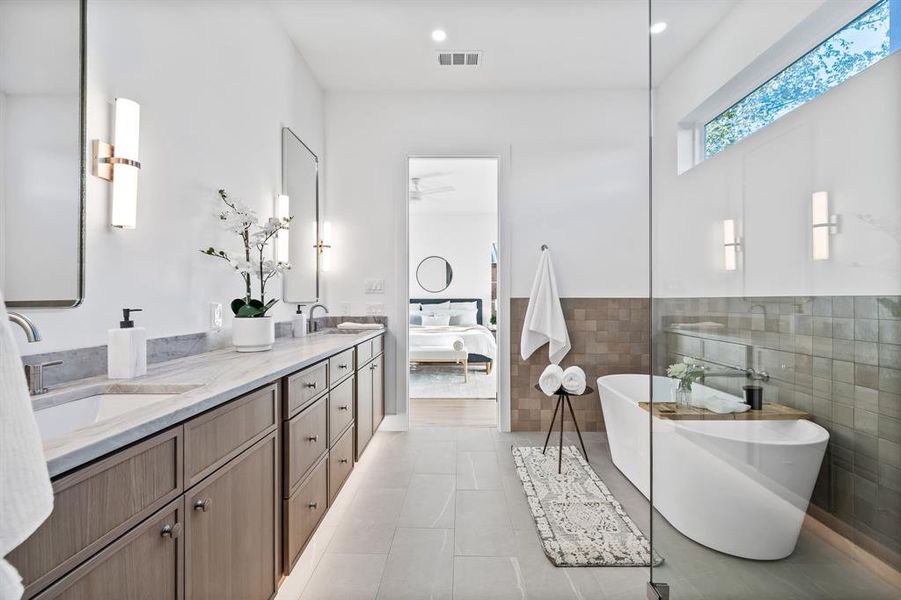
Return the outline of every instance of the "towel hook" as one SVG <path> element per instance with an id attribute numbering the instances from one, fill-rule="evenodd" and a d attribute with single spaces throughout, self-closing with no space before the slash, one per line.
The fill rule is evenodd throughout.
<path id="1" fill-rule="evenodd" d="M 545 251 L 549 249 L 548 245 L 546 244 L 542 244 L 540 249 L 542 250 L 540 251 Z"/>

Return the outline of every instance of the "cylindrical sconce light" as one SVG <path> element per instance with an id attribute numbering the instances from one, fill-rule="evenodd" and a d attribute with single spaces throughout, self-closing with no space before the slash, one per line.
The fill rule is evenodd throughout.
<path id="1" fill-rule="evenodd" d="M 740 247 L 740 240 L 736 233 L 736 225 L 734 219 L 727 219 L 723 221 L 723 238 L 724 260 L 724 268 L 728 271 L 735 271 L 738 267 L 738 254 Z"/>
<path id="2" fill-rule="evenodd" d="M 281 229 L 276 235 L 276 243 L 275 248 L 276 254 L 275 259 L 277 262 L 290 263 L 289 229 Z M 279 220 L 284 221 L 290 218 L 290 198 L 286 195 L 282 194 L 277 196 L 275 210 L 276 216 Z"/>
<path id="3" fill-rule="evenodd" d="M 113 227 L 131 229 L 136 227 L 137 191 L 138 171 L 141 167 L 139 154 L 140 104 L 124 98 L 116 98 L 114 109 L 114 141 L 112 145 L 100 140 L 93 140 L 93 174 L 112 183 L 111 215 L 110 222 Z"/>
<path id="4" fill-rule="evenodd" d="M 816 261 L 821 260 L 828 260 L 830 256 L 830 235 L 837 233 L 838 229 L 838 215 L 831 215 L 829 211 L 829 201 L 828 192 L 820 191 L 812 194 L 811 205 L 812 247 L 812 259 Z"/>

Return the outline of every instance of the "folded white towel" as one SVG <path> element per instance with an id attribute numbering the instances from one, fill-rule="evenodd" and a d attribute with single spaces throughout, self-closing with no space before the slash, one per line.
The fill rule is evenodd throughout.
<path id="1" fill-rule="evenodd" d="M 558 364 L 571 348 L 570 340 L 558 292 L 549 250 L 545 249 L 541 254 L 526 313 L 521 338 L 521 355 L 524 361 L 545 343 L 549 343 L 549 358 L 551 363 Z"/>
<path id="2" fill-rule="evenodd" d="M 571 366 L 563 371 L 562 385 L 567 392 L 577 395 L 584 393 L 587 385 L 586 374 L 579 366 Z"/>
<path id="3" fill-rule="evenodd" d="M 719 414 L 742 413 L 750 409 L 750 406 L 746 403 L 717 396 L 710 396 L 699 399 L 695 404 L 712 412 Z"/>
<path id="4" fill-rule="evenodd" d="M 31 535 L 51 512 L 53 504 L 52 490 L 39 434 L 25 380 L 21 361 L 2 297 L 0 293 L 0 483 L 0 587 L 0 599 L 20 598 L 23 592 L 21 578 L 15 568 L 1 559 Z"/>
<path id="5" fill-rule="evenodd" d="M 453 341 L 452 345 L 454 350 L 457 351 L 461 351 L 465 350 L 465 343 L 463 339 L 461 338 L 457 338 Z"/>
<path id="6" fill-rule="evenodd" d="M 551 364 L 546 367 L 539 378 L 539 386 L 544 393 L 549 396 L 555 395 L 562 386 L 564 371 L 559 365 Z"/>
<path id="7" fill-rule="evenodd" d="M 379 330 L 384 328 L 383 324 L 375 323 L 367 323 L 347 322 L 343 322 L 337 325 L 337 329 L 345 329 L 368 330 Z"/>

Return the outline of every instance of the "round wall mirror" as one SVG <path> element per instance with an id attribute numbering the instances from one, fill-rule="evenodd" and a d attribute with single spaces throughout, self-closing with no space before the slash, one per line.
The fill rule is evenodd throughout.
<path id="1" fill-rule="evenodd" d="M 448 288 L 452 281 L 453 275 L 453 271 L 451 266 L 447 260 L 438 256 L 429 256 L 421 261 L 417 268 L 416 274 L 417 280 L 421 288 L 428 292 L 434 293 L 443 291 Z"/>

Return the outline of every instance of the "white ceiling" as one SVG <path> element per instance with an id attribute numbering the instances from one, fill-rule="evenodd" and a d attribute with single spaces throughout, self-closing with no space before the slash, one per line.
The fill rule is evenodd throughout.
<path id="1" fill-rule="evenodd" d="M 427 195 L 422 200 L 409 202 L 411 214 L 491 214 L 497 212 L 497 160 L 489 158 L 411 158 L 410 163 L 410 177 L 421 177 L 420 189 L 425 190 L 447 186 L 456 188 L 452 191 Z"/>
<path id="2" fill-rule="evenodd" d="M 423 90 L 553 90 L 646 87 L 648 67 L 648 3 L 642 0 L 269 0 L 274 12 L 326 90 L 418 91 Z M 654 39 L 654 82 L 660 82 L 683 56 L 724 16 L 737 0 L 653 0 L 654 20 L 667 20 L 669 28 Z M 483 65 L 474 68 L 437 66 L 436 50 L 483 50 Z M 429 35 L 436 27 L 447 31 L 447 41 L 435 44 Z"/>

